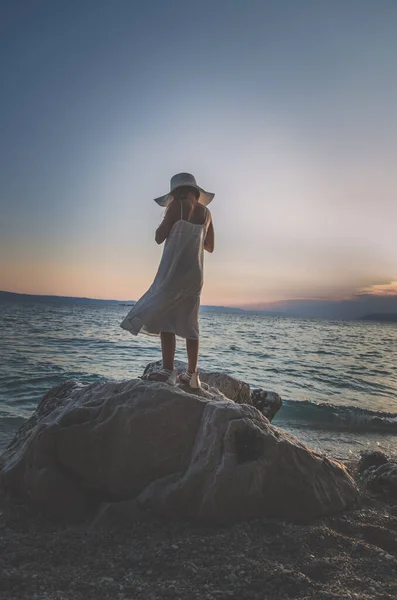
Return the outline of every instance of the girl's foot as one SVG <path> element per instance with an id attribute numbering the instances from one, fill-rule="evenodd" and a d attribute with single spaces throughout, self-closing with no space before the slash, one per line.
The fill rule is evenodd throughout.
<path id="1" fill-rule="evenodd" d="M 198 372 L 191 373 L 187 371 L 179 375 L 178 381 L 182 383 L 189 385 L 189 387 L 196 389 L 200 388 L 201 386 L 201 382 L 199 377 Z"/>
<path id="2" fill-rule="evenodd" d="M 170 385 L 176 385 L 176 371 L 162 368 L 160 371 L 151 373 L 145 377 L 146 380 L 151 381 L 155 381 L 162 382 L 166 383 Z"/>

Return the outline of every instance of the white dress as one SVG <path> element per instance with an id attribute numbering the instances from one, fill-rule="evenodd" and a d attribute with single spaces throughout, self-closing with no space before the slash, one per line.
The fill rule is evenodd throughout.
<path id="1" fill-rule="evenodd" d="M 200 302 L 200 295 L 203 283 L 203 255 L 209 212 L 206 208 L 206 215 L 204 224 L 195 224 L 182 219 L 182 204 L 181 207 L 181 219 L 175 222 L 165 243 L 161 261 L 155 278 L 150 288 L 135 304 L 119 326 L 136 336 L 140 331 L 149 335 L 157 335 L 161 332 L 171 332 L 183 338 L 198 339 L 199 335 L 198 317 Z"/>

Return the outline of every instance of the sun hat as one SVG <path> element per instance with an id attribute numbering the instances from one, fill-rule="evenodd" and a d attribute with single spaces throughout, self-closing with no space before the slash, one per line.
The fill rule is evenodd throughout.
<path id="1" fill-rule="evenodd" d="M 194 188 L 199 191 L 199 195 L 198 202 L 206 206 L 211 202 L 215 195 L 215 194 L 207 192 L 203 189 L 197 185 L 195 178 L 192 174 L 186 173 L 178 173 L 171 178 L 170 183 L 170 192 L 162 196 L 155 199 L 156 203 L 165 208 L 169 203 L 171 199 L 172 192 L 178 188 L 186 186 Z"/>

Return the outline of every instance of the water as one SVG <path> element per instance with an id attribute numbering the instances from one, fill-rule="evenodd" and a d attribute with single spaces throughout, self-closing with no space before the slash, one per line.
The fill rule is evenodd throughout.
<path id="1" fill-rule="evenodd" d="M 201 335 L 200 365 L 209 370 L 220 370 L 247 381 L 252 386 L 277 391 L 285 402 L 274 423 L 292 432 L 313 447 L 340 458 L 353 457 L 366 448 L 380 449 L 392 455 L 397 455 L 397 325 L 368 322 L 348 322 L 307 319 L 273 318 L 247 313 L 202 312 L 200 317 Z M 159 339 L 143 336 L 135 338 L 120 328 L 118 323 L 130 308 L 114 304 L 88 304 L 51 302 L 29 303 L 4 302 L 0 304 L 2 317 L 0 324 L 0 447 L 5 446 L 15 431 L 32 413 L 43 394 L 52 387 L 69 379 L 92 382 L 108 379 L 116 380 L 133 378 L 140 374 L 148 362 L 160 358 Z M 183 341 L 179 340 L 176 357 L 183 360 L 185 356 Z"/>

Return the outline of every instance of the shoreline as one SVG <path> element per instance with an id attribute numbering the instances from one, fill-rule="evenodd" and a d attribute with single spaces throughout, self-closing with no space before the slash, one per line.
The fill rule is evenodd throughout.
<path id="1" fill-rule="evenodd" d="M 397 503 L 384 500 L 361 489 L 360 498 L 355 508 L 305 524 L 294 524 L 279 519 L 263 518 L 225 527 L 200 525 L 186 522 L 165 522 L 152 517 L 133 522 L 119 521 L 100 525 L 85 524 L 70 526 L 48 519 L 31 507 L 0 496 L 0 539 L 2 576 L 0 582 L 0 590 L 7 600 L 53 600 L 78 600 L 114 598 L 118 600 L 134 600 L 171 598 L 210 600 L 232 598 L 236 600 L 293 599 L 353 600 L 394 599 L 397 595 Z M 350 469 L 356 475 L 356 465 L 349 464 Z"/>

